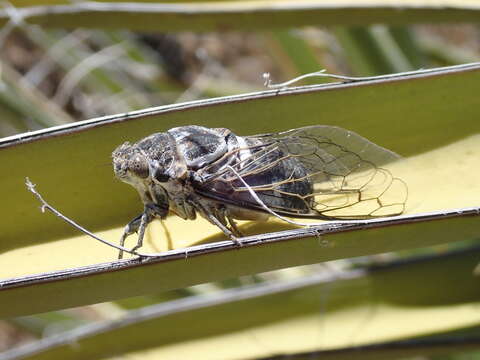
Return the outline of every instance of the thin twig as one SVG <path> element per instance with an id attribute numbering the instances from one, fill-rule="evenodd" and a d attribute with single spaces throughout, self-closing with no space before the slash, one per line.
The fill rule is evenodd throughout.
<path id="1" fill-rule="evenodd" d="M 29 191 L 33 193 L 42 204 L 41 209 L 42 212 L 45 212 L 45 210 L 49 210 L 54 214 L 77 229 L 89 236 L 107 245 L 122 251 L 135 255 L 142 257 L 154 257 L 158 255 L 142 254 L 119 245 L 113 243 L 106 240 L 102 239 L 75 222 L 61 213 L 53 207 L 46 202 L 41 195 L 35 188 L 36 185 L 31 182 L 27 176 L 25 183 Z"/>
<path id="2" fill-rule="evenodd" d="M 342 80 L 343 83 L 368 81 L 375 80 L 393 78 L 406 75 L 414 74 L 427 73 L 431 72 L 432 69 L 420 69 L 418 70 L 400 73 L 396 73 L 377 76 L 357 77 L 346 76 L 327 73 L 325 69 L 321 69 L 323 70 L 302 75 L 285 82 L 277 84 L 273 84 L 271 78 L 270 73 L 264 73 L 262 76 L 264 80 L 264 86 L 265 86 L 271 89 L 277 89 L 286 88 L 290 85 L 306 78 L 317 77 L 329 78 Z"/>

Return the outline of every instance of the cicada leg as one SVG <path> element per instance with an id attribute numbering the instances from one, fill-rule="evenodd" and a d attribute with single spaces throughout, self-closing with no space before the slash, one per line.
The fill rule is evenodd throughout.
<path id="1" fill-rule="evenodd" d="M 228 214 L 228 211 L 225 211 L 225 218 L 227 219 L 231 229 L 235 236 L 243 237 L 244 236 L 240 230 L 239 229 L 236 223 L 232 217 Z"/>
<path id="2" fill-rule="evenodd" d="M 235 235 L 226 225 L 225 216 L 223 215 L 223 211 L 218 211 L 217 210 L 215 214 L 209 207 L 202 205 L 200 201 L 196 201 L 191 204 L 202 214 L 202 215 L 214 225 L 221 229 L 223 233 L 229 237 L 235 244 L 241 246 L 241 241 Z M 220 216 L 219 212 L 222 213 Z M 231 228 L 236 231 L 233 227 Z M 222 216 L 222 219 L 219 217 Z"/>
<path id="3" fill-rule="evenodd" d="M 143 240 L 145 232 L 147 226 L 154 218 L 154 214 L 151 208 L 146 206 L 143 213 L 136 217 L 125 226 L 124 232 L 120 240 L 120 245 L 123 247 L 127 237 L 132 234 L 138 232 L 138 236 L 137 243 L 131 250 L 133 252 L 135 251 L 143 245 Z M 123 252 L 121 249 L 119 252 L 118 259 L 123 259 Z"/>
<path id="4" fill-rule="evenodd" d="M 120 246 L 124 246 L 126 238 L 130 235 L 134 233 L 138 230 L 141 220 L 143 216 L 143 213 L 136 217 L 132 220 L 125 226 L 124 231 L 120 239 Z M 123 250 L 119 250 L 118 260 L 123 258 Z"/>

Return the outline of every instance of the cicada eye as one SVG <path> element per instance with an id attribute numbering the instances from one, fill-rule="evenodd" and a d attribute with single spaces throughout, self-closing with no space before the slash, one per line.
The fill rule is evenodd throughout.
<path id="1" fill-rule="evenodd" d="M 130 160 L 129 169 L 132 172 L 136 175 L 142 178 L 147 178 L 149 175 L 149 168 L 147 160 L 143 156 L 137 155 Z"/>

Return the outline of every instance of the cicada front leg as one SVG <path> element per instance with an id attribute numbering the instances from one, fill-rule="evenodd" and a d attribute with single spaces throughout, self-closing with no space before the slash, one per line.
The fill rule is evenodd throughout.
<path id="1" fill-rule="evenodd" d="M 143 240 L 145 233 L 146 228 L 149 223 L 156 217 L 164 218 L 167 214 L 163 214 L 163 211 L 159 212 L 158 206 L 151 204 L 145 205 L 143 213 L 139 215 L 127 224 L 120 240 L 120 244 L 123 248 L 126 238 L 131 234 L 138 233 L 137 243 L 131 250 L 132 254 L 138 249 L 143 246 Z M 121 249 L 119 252 L 118 259 L 123 259 L 123 252 Z"/>

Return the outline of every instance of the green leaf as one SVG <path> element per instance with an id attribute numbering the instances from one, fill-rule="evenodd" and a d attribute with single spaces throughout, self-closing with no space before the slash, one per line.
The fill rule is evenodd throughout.
<path id="1" fill-rule="evenodd" d="M 56 0 L 45 1 L 43 7 L 37 2 L 33 3 L 29 0 L 12 1 L 14 6 L 37 5 L 30 7 L 21 7 L 17 9 L 19 18 L 27 23 L 50 27 L 75 28 L 79 27 L 108 29 L 117 28 L 145 31 L 207 31 L 231 29 L 240 29 L 244 30 L 281 28 L 308 25 L 362 25 L 379 23 L 398 24 L 406 24 L 422 22 L 478 22 L 479 7 L 467 1 L 444 2 L 418 1 L 413 2 L 409 1 L 397 2 L 373 0 L 364 1 L 359 5 L 357 1 L 284 1 L 280 0 L 260 1 L 240 1 L 163 3 L 99 2 L 91 2 L 49 6 L 46 4 L 56 4 Z M 0 11 L 0 27 L 9 21 L 11 12 Z"/>

